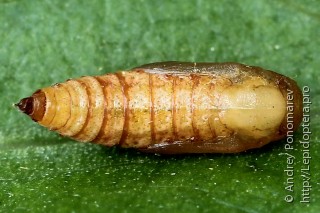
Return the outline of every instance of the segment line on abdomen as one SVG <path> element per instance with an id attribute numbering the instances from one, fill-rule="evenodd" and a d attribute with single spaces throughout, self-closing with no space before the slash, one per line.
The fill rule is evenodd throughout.
<path id="1" fill-rule="evenodd" d="M 124 120 L 123 129 L 121 137 L 119 144 L 121 146 L 125 141 L 128 135 L 129 127 L 129 101 L 128 86 L 125 81 L 125 79 L 121 72 L 115 74 L 117 78 L 118 78 L 122 89 L 123 95 L 124 116 Z"/>

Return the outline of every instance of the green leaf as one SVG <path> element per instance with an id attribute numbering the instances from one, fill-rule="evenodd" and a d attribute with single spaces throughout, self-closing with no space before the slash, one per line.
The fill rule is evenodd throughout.
<path id="1" fill-rule="evenodd" d="M 89 1 L 80 0 L 58 1 L 43 1 L 1 0 L 0 5 L 0 157 L 0 212 L 251 212 L 320 212 L 319 129 L 320 78 L 318 74 L 320 65 L 319 54 L 320 40 L 319 15 L 320 5 L 318 1 L 308 0 L 290 1 L 286 0 L 276 1 L 230 1 L 179 0 L 147 1 L 103 0 Z M 87 75 L 98 75 L 147 63 L 168 60 L 221 62 L 232 61 L 261 66 L 268 69 L 275 70 L 296 80 L 301 87 L 309 86 L 312 103 L 310 107 L 311 128 L 310 147 L 304 150 L 301 142 L 306 134 L 302 127 L 294 136 L 293 150 L 285 150 L 286 140 L 276 142 L 260 149 L 238 154 L 222 154 L 167 156 L 140 153 L 135 150 L 102 147 L 98 145 L 78 143 L 61 137 L 39 126 L 18 111 L 11 105 L 39 88 L 71 78 Z M 293 193 L 285 189 L 290 174 L 286 172 L 288 154 L 294 155 Z M 310 166 L 310 188 L 303 188 L 304 178 L 301 169 Z M 301 203 L 303 189 L 310 189 L 310 203 Z M 289 194 L 295 199 L 289 204 L 283 199 Z M 310 162 L 305 165 L 303 159 L 309 153 L 311 157 Z"/>

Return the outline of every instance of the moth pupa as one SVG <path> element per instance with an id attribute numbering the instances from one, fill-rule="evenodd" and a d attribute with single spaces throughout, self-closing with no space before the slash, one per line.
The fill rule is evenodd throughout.
<path id="1" fill-rule="evenodd" d="M 293 131 L 298 128 L 302 119 L 302 93 L 295 81 L 283 75 L 257 67 L 234 63 L 200 63 L 178 62 L 161 62 L 144 65 L 129 70 L 98 76 L 87 76 L 71 80 L 38 90 L 29 97 L 22 99 L 16 106 L 36 122 L 43 126 L 60 134 L 81 142 L 91 142 L 108 146 L 118 146 L 128 148 L 134 148 L 147 152 L 170 154 L 187 153 L 234 153 L 261 147 L 267 143 L 285 138 L 287 131 L 287 116 L 289 103 L 293 108 Z M 292 96 L 291 103 L 287 99 Z"/>

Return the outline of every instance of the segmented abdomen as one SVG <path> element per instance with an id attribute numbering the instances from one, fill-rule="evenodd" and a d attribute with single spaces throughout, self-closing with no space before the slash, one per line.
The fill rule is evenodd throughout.
<path id="1" fill-rule="evenodd" d="M 217 82 L 212 76 L 191 74 L 181 75 L 147 73 L 142 70 L 127 72 L 122 72 L 94 77 L 83 77 L 42 89 L 46 96 L 46 108 L 43 118 L 39 123 L 58 132 L 62 135 L 71 137 L 80 141 L 91 141 L 110 146 L 118 144 L 124 147 L 145 147 L 151 144 L 166 142 L 193 140 L 209 140 L 215 138 L 215 132 L 209 121 L 209 117 L 216 115 L 216 88 L 221 88 L 228 85 L 228 80 L 220 79 L 221 83 Z"/>

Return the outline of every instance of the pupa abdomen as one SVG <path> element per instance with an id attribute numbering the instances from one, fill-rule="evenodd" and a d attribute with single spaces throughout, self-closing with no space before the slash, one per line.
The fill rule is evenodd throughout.
<path id="1" fill-rule="evenodd" d="M 40 124 L 63 135 L 79 141 L 92 142 L 110 146 L 132 147 L 148 152 L 173 154 L 178 153 L 232 153 L 260 147 L 268 143 L 286 137 L 287 94 L 292 92 L 294 99 L 294 128 L 298 129 L 302 116 L 302 96 L 300 90 L 294 81 L 282 75 L 256 67 L 252 67 L 236 63 L 199 63 L 177 62 L 163 62 L 145 65 L 126 71 L 92 77 L 88 76 L 77 79 L 73 79 L 37 91 L 30 97 L 21 100 L 18 105 L 20 109 Z"/>

